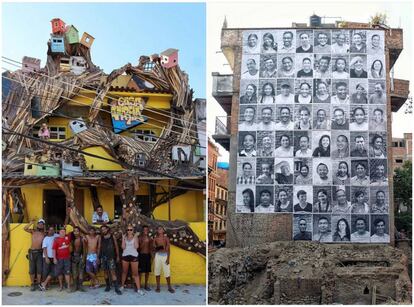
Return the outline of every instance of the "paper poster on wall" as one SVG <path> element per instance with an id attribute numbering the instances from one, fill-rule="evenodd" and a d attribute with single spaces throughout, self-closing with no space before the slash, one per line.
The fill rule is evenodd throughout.
<path id="1" fill-rule="evenodd" d="M 272 29 L 268 30 L 247 30 L 243 32 L 243 49 L 241 62 L 236 203 L 236 212 L 242 214 L 291 214 L 293 227 L 292 240 L 311 240 L 323 242 L 389 243 L 389 205 L 387 147 L 387 107 L 384 40 L 384 32 L 379 30 L 341 29 Z"/>

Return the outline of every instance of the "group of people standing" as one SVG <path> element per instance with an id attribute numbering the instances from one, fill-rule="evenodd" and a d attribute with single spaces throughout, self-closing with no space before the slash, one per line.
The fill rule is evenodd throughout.
<path id="1" fill-rule="evenodd" d="M 106 224 L 101 225 L 98 229 L 92 226 L 89 229 L 87 234 L 83 234 L 80 228 L 75 226 L 72 232 L 67 233 L 65 226 L 61 227 L 56 235 L 55 228 L 50 225 L 46 231 L 44 219 L 40 219 L 34 227 L 35 221 L 32 221 L 23 229 L 31 234 L 32 238 L 31 246 L 28 252 L 30 280 L 32 292 L 39 288 L 42 292 L 47 290 L 52 280 L 57 277 L 59 285 L 59 291 L 63 290 L 65 280 L 68 292 L 81 291 L 86 291 L 83 285 L 86 274 L 90 279 L 90 288 L 100 288 L 100 283 L 98 277 L 99 270 L 103 270 L 105 281 L 105 291 L 109 293 L 112 285 L 117 295 L 121 295 L 125 287 L 129 269 L 133 280 L 136 292 L 140 295 L 144 295 L 144 290 L 151 291 L 148 282 L 153 258 L 157 286 L 155 291 L 160 293 L 160 279 L 162 270 L 166 279 L 169 292 L 174 293 L 170 279 L 170 243 L 161 226 L 157 228 L 155 238 L 150 236 L 149 227 L 144 225 L 138 234 L 132 224 L 127 225 L 126 230 L 123 234 L 120 247 L 117 240 L 111 232 L 111 228 Z M 144 281 L 142 285 L 140 273 L 144 275 Z"/>

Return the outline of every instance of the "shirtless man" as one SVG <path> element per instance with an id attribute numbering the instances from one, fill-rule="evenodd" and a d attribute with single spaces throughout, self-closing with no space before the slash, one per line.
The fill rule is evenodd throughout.
<path id="1" fill-rule="evenodd" d="M 85 266 L 86 261 L 87 241 L 82 235 L 79 226 L 74 226 L 72 234 L 72 251 L 71 264 L 73 283 L 74 291 L 78 290 L 85 293 L 85 289 L 83 287 L 83 277 Z"/>
<path id="2" fill-rule="evenodd" d="M 170 257 L 170 242 L 168 237 L 164 235 L 164 230 L 162 226 L 158 226 L 157 230 L 157 234 L 153 241 L 154 248 L 155 252 L 154 267 L 154 273 L 156 277 L 156 281 L 157 285 L 156 292 L 160 292 L 160 281 L 161 269 L 163 270 L 167 283 L 169 292 L 174 294 L 175 290 L 171 287 L 170 278 L 170 261 L 169 263 Z"/>
<path id="3" fill-rule="evenodd" d="M 119 287 L 119 283 L 117 279 L 116 268 L 116 263 L 120 263 L 120 256 L 117 242 L 114 236 L 111 234 L 110 229 L 107 225 L 102 225 L 100 229 L 101 229 L 101 242 L 98 253 L 101 259 L 101 266 L 104 271 L 104 273 L 106 284 L 105 292 L 110 291 L 110 275 L 115 288 L 115 292 L 119 295 L 123 294 L 122 293 Z"/>
<path id="4" fill-rule="evenodd" d="M 89 232 L 86 236 L 84 240 L 87 246 L 86 267 L 86 273 L 90 276 L 91 280 L 91 288 L 99 288 L 99 282 L 96 276 L 98 269 L 99 262 L 98 255 L 100 249 L 101 237 L 96 235 L 96 231 L 94 227 L 90 227 Z"/>
<path id="5" fill-rule="evenodd" d="M 153 244 L 152 239 L 149 235 L 149 227 L 145 225 L 144 224 L 142 233 L 139 237 L 139 272 L 145 274 L 145 284 L 144 289 L 148 291 L 152 290 L 150 289 L 152 288 L 148 287 L 148 282 L 149 274 L 151 271 L 151 257 Z M 142 282 L 141 280 L 141 284 L 142 286 Z"/>
<path id="6" fill-rule="evenodd" d="M 36 228 L 29 229 L 35 222 L 34 218 L 29 224 L 24 227 L 24 230 L 32 235 L 32 241 L 30 249 L 28 250 L 29 258 L 29 271 L 31 283 L 31 291 L 36 291 L 36 285 L 41 283 L 41 278 L 43 263 L 43 254 L 42 243 L 45 236 L 45 222 L 43 219 L 39 219 Z M 35 282 L 35 276 L 36 278 L 36 283 Z"/>

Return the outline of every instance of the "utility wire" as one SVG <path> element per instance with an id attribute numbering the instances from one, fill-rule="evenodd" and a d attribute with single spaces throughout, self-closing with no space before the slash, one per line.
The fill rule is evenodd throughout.
<path id="1" fill-rule="evenodd" d="M 43 114 L 47 114 L 61 117 L 74 120 L 79 120 L 79 117 L 72 117 L 64 114 L 52 112 L 41 111 L 34 108 L 28 108 L 28 104 L 27 106 L 22 106 L 17 104 L 9 103 L 3 103 L 3 105 L 10 105 L 14 106 L 18 108 L 31 110 L 35 110 L 35 111 Z M 145 136 L 152 137 L 165 140 L 169 140 L 169 139 L 154 135 L 142 133 L 134 131 L 134 134 Z M 102 127 L 107 128 L 112 130 L 114 128 L 111 126 L 102 124 L 98 122 L 95 122 L 95 124 Z M 179 142 L 179 144 L 192 145 L 194 144 L 183 142 Z M 200 148 L 206 148 L 206 146 L 197 145 L 193 145 Z"/>
<path id="2" fill-rule="evenodd" d="M 60 97 L 73 102 L 77 104 L 87 106 L 91 108 L 100 110 L 107 113 L 111 114 L 111 112 L 107 110 L 95 107 L 93 107 L 90 105 L 89 104 L 80 102 L 65 96 L 61 95 Z M 145 124 L 151 126 L 161 129 L 165 129 L 165 127 L 160 126 L 147 122 L 145 122 Z M 11 78 L 5 77 L 3 75 L 3 78 L 13 81 L 20 84 L 24 85 L 25 83 L 15 80 Z M 174 133 L 180 135 L 182 135 L 182 133 L 172 130 L 169 132 Z M 168 126 L 168 123 L 166 122 L 155 119 L 154 120 L 162 123 L 166 123 Z M 197 138 L 189 136 L 191 139 L 198 140 Z M 183 129 L 183 127 L 181 127 L 177 126 L 181 129 Z M 46 93 L 50 93 L 51 92 L 45 91 Z M 93 123 L 96 123 L 96 120 L 94 120 Z M 2 67 L 3 69 L 7 70 L 6 68 Z M 51 101 L 50 99 L 46 99 L 47 102 L 47 100 Z M 36 80 L 32 78 L 28 78 L 34 80 Z M 145 115 L 143 116 L 147 116 L 148 117 L 149 116 Z"/>
<path id="3" fill-rule="evenodd" d="M 156 114 L 159 114 L 170 118 L 189 123 L 189 124 L 194 125 L 198 127 L 199 124 L 195 123 L 192 121 L 188 121 L 173 116 L 160 113 L 150 108 L 147 109 L 147 110 Z M 66 84 L 83 90 L 87 90 L 89 89 L 69 83 L 62 80 L 57 80 L 46 74 L 44 74 L 35 71 L 36 74 L 47 77 L 47 78 L 52 79 L 59 82 L 63 84 Z M 16 67 L 21 68 L 22 63 L 18 61 L 5 57 L 1 57 L 4 59 L 3 62 Z M 93 101 L 93 99 L 87 96 L 78 93 L 77 96 L 86 98 L 91 101 Z M 110 96 L 111 95 L 105 95 L 105 97 L 110 98 L 114 100 L 117 100 L 118 98 Z M 21 65 L 14 64 L 9 62 L 7 61 L 9 61 L 21 64 Z M 198 132 L 193 129 L 189 129 L 191 131 L 196 132 Z M 92 86 L 91 86 L 89 86 L 93 89 L 98 90 Z M 28 78 L 31 79 L 36 80 L 33 78 Z M 155 119 L 147 115 L 150 118 Z"/>
<path id="4" fill-rule="evenodd" d="M 161 176 L 164 176 L 173 179 L 180 180 L 189 184 L 194 184 L 194 183 L 185 179 L 175 176 L 171 175 L 161 172 L 134 165 L 129 164 L 129 163 L 99 156 L 91 153 L 86 152 L 82 150 L 75 149 L 67 146 L 36 138 L 25 134 L 19 133 L 13 130 L 3 127 L 3 129 L 11 132 L 2 132 L 5 134 L 11 134 L 30 139 L 37 142 L 48 144 L 49 146 L 61 148 L 79 153 L 84 155 L 103 160 L 119 164 L 124 167 L 130 169 L 135 169 L 146 172 Z M 205 185 L 195 184 L 201 188 L 205 188 Z"/>

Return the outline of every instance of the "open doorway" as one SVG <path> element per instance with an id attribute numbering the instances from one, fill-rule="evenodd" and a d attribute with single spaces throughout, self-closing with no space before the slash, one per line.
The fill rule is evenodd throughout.
<path id="1" fill-rule="evenodd" d="M 66 217 L 66 198 L 64 193 L 60 190 L 44 190 L 43 197 L 43 217 L 48 225 L 55 226 L 63 225 Z"/>

